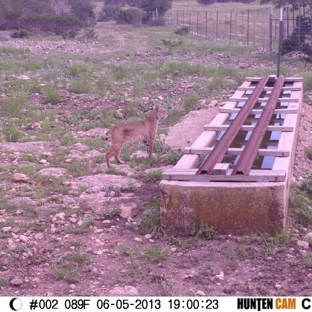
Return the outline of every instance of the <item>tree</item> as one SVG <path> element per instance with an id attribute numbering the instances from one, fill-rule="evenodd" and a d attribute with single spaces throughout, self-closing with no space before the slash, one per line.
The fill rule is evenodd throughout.
<path id="1" fill-rule="evenodd" d="M 172 1 L 174 0 L 142 0 L 141 5 L 140 3 L 140 8 L 148 13 L 149 17 L 152 18 L 154 14 L 157 15 L 157 13 L 159 17 L 163 17 L 166 11 L 167 11 L 172 8 Z"/>
<path id="2" fill-rule="evenodd" d="M 63 31 L 76 30 L 80 29 L 83 25 L 88 26 L 95 24 L 95 17 L 94 10 L 95 6 L 91 0 L 0 0 L 0 29 L 15 29 L 24 28 L 28 30 L 48 31 L 49 32 L 53 31 L 59 33 Z"/>

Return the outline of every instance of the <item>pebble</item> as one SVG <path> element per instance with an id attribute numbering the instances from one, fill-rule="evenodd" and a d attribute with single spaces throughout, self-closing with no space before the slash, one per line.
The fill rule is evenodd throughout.
<path id="1" fill-rule="evenodd" d="M 44 236 L 42 233 L 39 233 L 35 235 L 35 239 L 38 240 L 42 240 Z"/>
<path id="2" fill-rule="evenodd" d="M 142 242 L 142 238 L 137 237 L 133 239 L 135 240 L 133 241 L 138 242 Z"/>
<path id="3" fill-rule="evenodd" d="M 297 243 L 299 244 L 297 245 L 306 249 L 310 248 L 309 247 L 309 243 L 305 241 L 300 241 L 300 239 Z"/>
<path id="4" fill-rule="evenodd" d="M 23 285 L 23 280 L 17 277 L 16 277 L 14 278 L 10 281 L 10 284 L 13 286 L 19 286 Z"/>
<path id="5" fill-rule="evenodd" d="M 14 173 L 12 177 L 13 182 L 28 182 L 29 178 L 24 174 L 16 173 Z"/>
<path id="6" fill-rule="evenodd" d="M 6 233 L 11 231 L 12 227 L 10 226 L 6 227 L 4 227 L 2 228 L 2 232 Z"/>

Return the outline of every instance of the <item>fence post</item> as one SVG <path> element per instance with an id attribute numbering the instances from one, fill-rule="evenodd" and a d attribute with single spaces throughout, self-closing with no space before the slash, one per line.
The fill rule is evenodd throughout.
<path id="1" fill-rule="evenodd" d="M 231 45 L 232 33 L 232 11 L 231 9 L 230 16 L 230 43 Z"/>
<path id="2" fill-rule="evenodd" d="M 197 12 L 197 36 L 199 36 L 199 12 Z"/>
<path id="3" fill-rule="evenodd" d="M 208 32 L 208 23 L 207 25 L 208 21 L 208 17 L 207 16 L 208 12 L 206 10 L 206 38 L 207 40 Z"/>
<path id="4" fill-rule="evenodd" d="M 287 28 L 286 32 L 287 34 L 287 38 L 289 38 L 289 7 L 286 8 L 287 16 Z"/>
<path id="5" fill-rule="evenodd" d="M 216 39 L 218 39 L 218 12 L 217 10 L 216 19 Z"/>
<path id="6" fill-rule="evenodd" d="M 254 16 L 253 31 L 253 45 L 255 48 L 256 44 L 255 38 L 256 30 L 256 10 L 254 10 Z"/>
<path id="7" fill-rule="evenodd" d="M 235 17 L 235 43 L 237 43 L 237 18 L 238 16 L 236 12 Z"/>
<path id="8" fill-rule="evenodd" d="M 249 27 L 250 13 L 249 15 L 250 12 L 248 8 L 247 17 L 247 45 L 249 45 Z"/>
<path id="9" fill-rule="evenodd" d="M 271 53 L 273 50 L 273 8 L 271 4 L 270 8 L 269 21 L 269 49 Z"/>

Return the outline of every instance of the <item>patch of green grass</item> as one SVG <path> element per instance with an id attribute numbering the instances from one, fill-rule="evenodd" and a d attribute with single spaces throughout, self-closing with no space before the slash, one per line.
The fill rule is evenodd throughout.
<path id="1" fill-rule="evenodd" d="M 80 94 L 88 93 L 91 91 L 92 87 L 90 80 L 90 78 L 86 77 L 85 77 L 81 79 L 74 79 L 72 80 L 68 89 L 68 91 L 73 93 Z"/>
<path id="2" fill-rule="evenodd" d="M 134 249 L 129 248 L 122 245 L 119 246 L 119 251 L 120 253 L 131 257 L 135 257 L 137 255 L 137 251 Z"/>
<path id="3" fill-rule="evenodd" d="M 89 231 L 89 227 L 93 224 L 94 224 L 95 218 L 94 216 L 87 214 L 84 217 L 83 221 L 81 226 L 78 227 L 70 226 L 66 228 L 66 232 L 74 234 L 81 234 L 85 233 Z"/>
<path id="4" fill-rule="evenodd" d="M 154 182 L 158 182 L 162 180 L 162 171 L 160 170 L 153 170 L 155 171 L 148 172 L 146 176 L 148 180 Z"/>
<path id="5" fill-rule="evenodd" d="M 217 235 L 217 233 L 213 228 L 208 226 L 203 220 L 200 220 L 199 224 L 198 225 L 195 221 L 194 223 L 191 230 L 190 234 L 195 237 L 198 238 L 214 239 Z"/>
<path id="6" fill-rule="evenodd" d="M 276 245 L 281 244 L 285 244 L 291 240 L 292 235 L 292 231 L 290 230 L 283 230 L 281 231 L 276 233 L 274 237 L 274 244 Z"/>
<path id="7" fill-rule="evenodd" d="M 145 210 L 140 221 L 140 225 L 144 232 L 152 234 L 158 234 L 162 233 L 162 231 L 160 219 L 160 200 L 158 197 L 154 197 L 150 201 L 143 204 L 145 208 Z"/>
<path id="8" fill-rule="evenodd" d="M 72 283 L 77 281 L 79 277 L 79 272 L 78 268 L 72 267 L 74 266 L 70 263 L 59 263 L 54 265 L 54 273 L 57 279 L 62 279 L 64 280 Z"/>
<path id="9" fill-rule="evenodd" d="M 311 197 L 312 191 L 312 185 L 310 179 L 299 188 L 293 185 L 291 186 L 290 191 L 289 205 L 292 211 L 292 214 L 294 218 L 298 223 L 303 224 L 312 224 L 312 201 Z"/>
<path id="10" fill-rule="evenodd" d="M 23 111 L 25 116 L 25 112 L 29 109 L 30 106 L 27 98 L 27 94 L 23 93 L 17 93 L 19 94 L 15 95 L 11 98 L 5 98 L 1 100 L 3 104 L 0 111 L 0 116 L 3 117 L 15 118 L 19 118 L 23 115 L 22 112 Z"/>
<path id="11" fill-rule="evenodd" d="M 162 246 L 157 246 L 151 245 L 150 248 L 149 246 L 145 252 L 145 258 L 152 262 L 160 262 L 160 261 L 168 259 L 170 255 L 168 249 L 163 249 Z"/>
<path id="12" fill-rule="evenodd" d="M 44 88 L 45 97 L 44 102 L 46 104 L 55 104 L 61 101 L 61 96 L 59 91 L 55 86 L 51 84 L 47 84 Z"/>
<path id="13" fill-rule="evenodd" d="M 113 207 L 106 211 L 105 214 L 107 216 L 111 218 L 113 218 L 115 216 L 119 215 L 121 213 L 121 209 L 120 206 L 115 206 L 117 207 Z"/>
<path id="14" fill-rule="evenodd" d="M 184 154 L 182 150 L 180 149 L 176 150 L 171 150 L 167 153 L 166 158 L 166 162 L 169 164 L 175 165 L 181 158 Z"/>
<path id="15" fill-rule="evenodd" d="M 10 142 L 15 142 L 19 141 L 19 140 L 22 136 L 22 134 L 14 124 L 6 124 L 8 125 L 4 125 L 2 129 L 3 129 L 3 132 L 5 141 Z"/>
<path id="16" fill-rule="evenodd" d="M 150 168 L 156 165 L 157 163 L 157 159 L 154 157 L 137 157 L 135 154 L 131 159 L 129 163 L 129 166 L 132 168 L 140 168 L 145 169 Z"/>
<path id="17" fill-rule="evenodd" d="M 187 113 L 188 113 L 193 110 L 195 110 L 199 108 L 199 102 L 200 98 L 198 94 L 194 93 L 188 93 L 183 99 L 183 107 L 186 112 Z"/>
<path id="18" fill-rule="evenodd" d="M 82 262 L 89 262 L 90 260 L 90 255 L 87 253 L 74 252 L 70 255 L 70 259 L 75 262 L 81 263 Z"/>
<path id="19" fill-rule="evenodd" d="M 67 133 L 61 137 L 60 144 L 63 146 L 70 145 L 74 145 L 72 144 L 76 143 L 76 140 L 71 132 L 70 132 L 68 133 Z"/>

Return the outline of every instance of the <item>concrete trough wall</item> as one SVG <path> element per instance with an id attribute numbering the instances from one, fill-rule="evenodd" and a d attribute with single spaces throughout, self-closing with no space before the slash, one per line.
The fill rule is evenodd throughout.
<path id="1" fill-rule="evenodd" d="M 289 189 L 292 177 L 302 98 L 302 78 L 286 78 L 286 82 L 293 79 L 293 87 L 298 87 L 299 91 L 291 91 L 291 98 L 299 101 L 289 102 L 288 108 L 297 110 L 297 113 L 287 114 L 284 120 L 284 126 L 293 126 L 294 132 L 282 132 L 277 149 L 290 150 L 289 157 L 276 157 L 272 170 L 286 170 L 285 182 L 200 182 L 169 180 L 164 179 L 160 182 L 161 202 L 160 210 L 162 227 L 169 234 L 179 234 L 188 235 L 195 226 L 199 227 L 202 221 L 220 234 L 226 234 L 241 235 L 255 233 L 267 233 L 273 235 L 285 227 L 287 216 L 289 193 Z M 184 155 L 173 169 L 185 169 L 198 168 L 202 156 L 196 155 Z M 204 131 L 190 147 L 195 148 L 208 147 L 215 137 L 216 131 Z M 219 113 L 209 125 L 222 125 L 228 119 L 229 113 Z M 236 107 L 236 102 L 230 101 L 225 104 L 224 108 L 232 108 Z M 239 89 L 250 86 L 252 79 L 247 79 Z M 232 98 L 242 97 L 245 92 L 237 90 Z"/>

